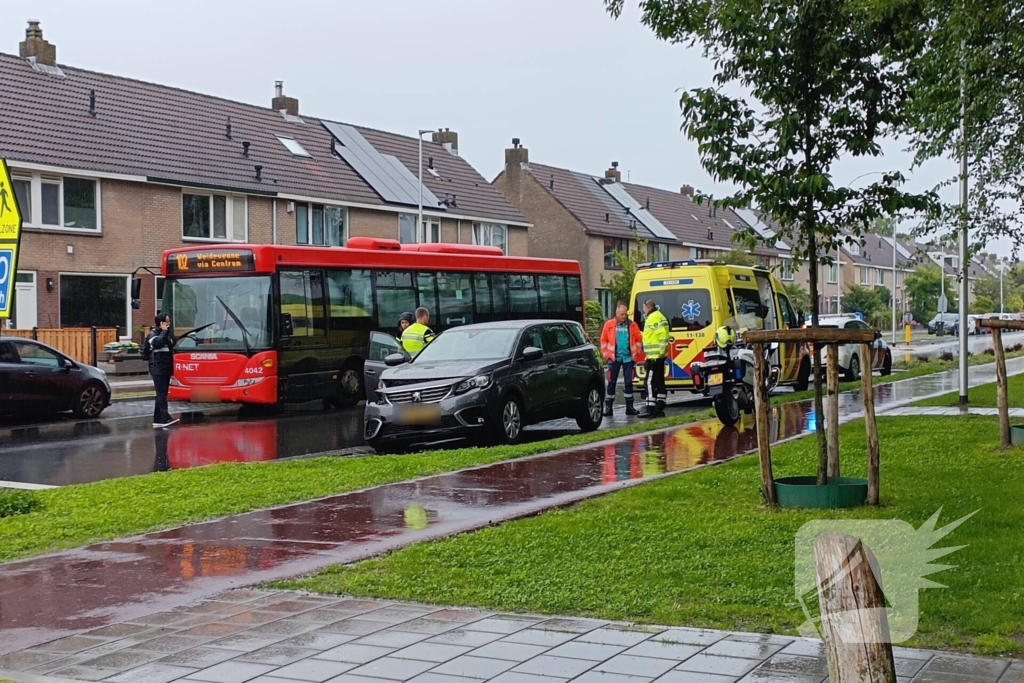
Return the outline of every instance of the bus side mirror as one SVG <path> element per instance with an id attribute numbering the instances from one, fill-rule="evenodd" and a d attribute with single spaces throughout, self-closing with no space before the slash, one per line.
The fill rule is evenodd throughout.
<path id="1" fill-rule="evenodd" d="M 142 282 L 141 278 L 133 277 L 131 283 L 131 304 L 133 309 L 137 310 L 141 308 L 141 292 Z"/>
<path id="2" fill-rule="evenodd" d="M 293 330 L 292 315 L 289 313 L 282 313 L 280 319 L 281 335 L 287 337 L 292 336 Z"/>

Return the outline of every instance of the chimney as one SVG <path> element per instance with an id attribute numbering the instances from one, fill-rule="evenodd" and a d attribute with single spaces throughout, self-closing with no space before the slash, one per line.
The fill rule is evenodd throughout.
<path id="1" fill-rule="evenodd" d="M 43 39 L 43 33 L 38 20 L 29 20 L 25 40 L 19 44 L 20 56 L 26 59 L 33 57 L 38 64 L 56 66 L 56 47 Z"/>
<path id="2" fill-rule="evenodd" d="M 288 97 L 283 95 L 283 81 L 275 81 L 275 96 L 272 100 L 271 108 L 276 111 L 283 111 L 288 115 L 297 117 L 299 114 L 299 102 L 297 98 Z"/>
<path id="3" fill-rule="evenodd" d="M 615 182 L 621 183 L 621 174 L 618 168 L 618 161 L 613 161 L 610 168 L 606 170 L 605 174 L 605 178 L 611 180 Z"/>
<path id="4" fill-rule="evenodd" d="M 680 191 L 683 196 L 687 196 L 692 198 L 694 193 L 694 188 L 689 185 L 683 185 L 680 190 Z"/>
<path id="5" fill-rule="evenodd" d="M 452 155 L 458 156 L 458 132 L 451 132 L 447 127 L 443 130 L 440 129 L 432 134 L 432 142 L 443 145 Z"/>
<path id="6" fill-rule="evenodd" d="M 506 167 L 513 166 L 525 166 L 529 163 L 528 149 L 521 146 L 519 138 L 512 138 L 512 147 L 505 150 L 505 163 Z"/>

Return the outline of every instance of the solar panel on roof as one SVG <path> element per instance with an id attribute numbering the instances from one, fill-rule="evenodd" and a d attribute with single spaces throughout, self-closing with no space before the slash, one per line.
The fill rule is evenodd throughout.
<path id="1" fill-rule="evenodd" d="M 323 124 L 336 140 L 334 147 L 338 153 L 386 202 L 414 206 L 419 204 L 418 179 L 395 157 L 381 154 L 352 126 L 325 121 Z M 432 208 L 439 208 L 437 199 L 424 185 L 423 192 L 423 204 Z"/>
<path id="2" fill-rule="evenodd" d="M 660 239 L 676 241 L 675 235 L 670 231 L 626 191 L 620 183 L 610 183 L 604 182 L 596 177 L 594 180 L 616 201 L 653 234 Z"/>

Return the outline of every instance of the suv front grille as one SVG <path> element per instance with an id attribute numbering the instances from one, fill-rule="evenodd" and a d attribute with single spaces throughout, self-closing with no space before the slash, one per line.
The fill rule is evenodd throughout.
<path id="1" fill-rule="evenodd" d="M 441 401 L 448 397 L 454 388 L 450 385 L 445 386 L 437 386 L 416 390 L 388 391 L 383 392 L 385 397 L 390 404 L 409 403 L 436 403 Z"/>
<path id="2" fill-rule="evenodd" d="M 389 379 L 384 382 L 386 388 L 391 388 L 423 383 L 424 379 Z M 430 381 L 444 382 L 444 379 L 434 379 Z"/>

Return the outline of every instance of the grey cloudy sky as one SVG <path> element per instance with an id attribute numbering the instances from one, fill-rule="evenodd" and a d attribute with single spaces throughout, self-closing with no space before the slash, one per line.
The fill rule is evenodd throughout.
<path id="1" fill-rule="evenodd" d="M 640 23 L 635 1 L 617 22 L 605 13 L 602 0 L 360 0 L 268 2 L 264 0 L 156 3 L 103 0 L 5 0 L 0 31 L 0 52 L 16 53 L 28 18 L 41 20 L 45 38 L 57 45 L 58 62 L 267 106 L 276 80 L 284 80 L 286 94 L 299 98 L 302 113 L 416 136 L 416 129 L 446 127 L 459 132 L 460 151 L 489 181 L 502 169 L 503 149 L 519 136 L 535 161 L 600 175 L 613 159 L 632 181 L 675 190 L 684 183 L 721 195 L 731 188 L 714 183 L 700 166 L 695 147 L 679 130 L 678 89 L 709 85 L 713 69 L 696 51 L 659 42 Z M 849 182 L 867 172 L 897 169 L 909 172 L 910 158 L 893 142 L 884 158 L 840 163 L 835 172 L 836 182 Z M 937 163 L 913 175 L 912 188 L 931 188 L 951 167 Z"/>

